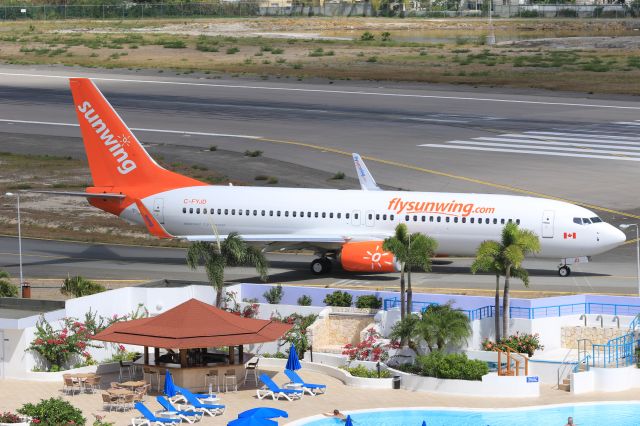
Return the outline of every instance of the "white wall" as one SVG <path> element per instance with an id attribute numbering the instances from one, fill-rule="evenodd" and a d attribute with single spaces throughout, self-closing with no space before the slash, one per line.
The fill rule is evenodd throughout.
<path id="1" fill-rule="evenodd" d="M 571 373 L 571 393 L 575 394 L 579 394 L 591 392 L 617 392 L 635 388 L 640 388 L 640 370 L 633 366 L 618 368 L 592 368 L 588 371 L 575 373 Z"/>

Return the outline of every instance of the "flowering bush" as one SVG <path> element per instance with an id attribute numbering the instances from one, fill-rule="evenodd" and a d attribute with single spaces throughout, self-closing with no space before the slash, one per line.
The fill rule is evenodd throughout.
<path id="1" fill-rule="evenodd" d="M 28 416 L 32 419 L 30 423 L 43 426 L 62 426 L 75 425 L 84 426 L 86 421 L 82 414 L 81 410 L 75 407 L 68 402 L 60 398 L 51 398 L 47 400 L 42 399 L 38 404 L 27 403 L 17 410 L 20 414 Z"/>
<path id="2" fill-rule="evenodd" d="M 237 301 L 237 292 L 233 291 L 226 291 L 224 297 L 222 304 L 222 309 L 228 312 L 230 312 L 246 318 L 256 318 L 259 313 L 259 305 L 255 300 L 245 301 L 249 304 L 241 308 L 240 304 Z"/>
<path id="3" fill-rule="evenodd" d="M 36 326 L 35 338 L 27 349 L 38 353 L 50 364 L 49 371 L 58 371 L 68 364 L 68 362 L 74 355 L 78 355 L 84 359 L 85 364 L 90 364 L 94 362 L 90 354 L 87 349 L 91 347 L 101 347 L 90 342 L 91 334 L 85 325 L 73 318 L 65 318 L 62 320 L 63 328 L 58 330 L 54 329 L 44 317 L 41 317 Z"/>
<path id="4" fill-rule="evenodd" d="M 517 332 L 515 334 L 496 342 L 486 339 L 482 342 L 483 350 L 488 351 L 496 351 L 500 350 L 505 351 L 509 348 L 513 351 L 520 353 L 527 353 L 529 357 L 532 357 L 535 351 L 544 349 L 544 346 L 540 344 L 538 333 L 534 334 L 520 334 Z"/>
<path id="5" fill-rule="evenodd" d="M 17 415 L 10 412 L 3 412 L 5 413 L 0 413 L 0 423 L 21 423 L 24 421 L 22 417 L 22 416 Z"/>
<path id="6" fill-rule="evenodd" d="M 276 311 L 274 311 L 271 316 L 271 321 L 277 321 L 292 325 L 293 326 L 283 337 L 280 347 L 290 344 L 294 344 L 300 359 L 304 358 L 304 354 L 309 348 L 309 341 L 307 333 L 307 329 L 316 319 L 318 315 L 312 314 L 305 316 L 295 313 L 292 314 L 284 318 Z"/>
<path id="7" fill-rule="evenodd" d="M 400 347 L 399 342 L 384 343 L 380 341 L 381 335 L 373 328 L 369 328 L 366 332 L 365 339 L 356 345 L 348 344 L 344 346 L 342 354 L 349 356 L 350 360 L 386 361 L 389 357 L 389 349 L 396 349 Z"/>

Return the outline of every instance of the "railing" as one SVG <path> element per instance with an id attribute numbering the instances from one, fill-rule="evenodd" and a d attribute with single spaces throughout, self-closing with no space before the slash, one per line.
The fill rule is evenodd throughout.
<path id="1" fill-rule="evenodd" d="M 640 326 L 640 305 L 612 304 L 590 302 L 586 303 L 563 304 L 539 307 L 510 307 L 509 312 L 511 318 L 521 318 L 525 319 L 548 318 L 579 314 L 599 314 L 622 315 L 633 315 L 637 317 L 632 323 L 634 327 Z M 495 307 L 492 305 L 482 307 L 468 310 L 463 310 L 472 321 L 492 317 L 495 315 Z M 414 302 L 412 304 L 412 312 L 422 312 L 432 305 L 439 305 L 435 302 Z M 384 299 L 384 309 L 387 310 L 399 307 L 401 301 L 397 298 Z M 502 317 L 502 308 L 500 308 L 500 314 Z"/>
<path id="2" fill-rule="evenodd" d="M 498 349 L 498 376 L 520 376 L 520 365 L 522 360 L 524 362 L 524 375 L 528 377 L 528 357 L 516 352 L 514 352 L 509 348 L 505 351 Z M 502 357 L 504 353 L 506 356 L 506 369 L 503 369 L 502 364 Z M 511 368 L 512 364 L 516 364 L 514 369 Z M 516 359 L 518 357 L 522 359 L 520 360 Z"/>
<path id="3" fill-rule="evenodd" d="M 634 356 L 634 345 L 635 341 L 633 332 L 610 340 L 605 344 L 592 344 L 591 366 L 604 368 L 613 367 L 624 367 L 632 364 Z"/>
<path id="4" fill-rule="evenodd" d="M 569 349 L 566 354 L 557 370 L 557 384 L 559 389 L 560 384 L 566 377 L 569 372 L 573 370 L 576 365 L 579 365 L 579 362 L 571 361 L 567 361 L 572 352 L 572 349 Z"/>

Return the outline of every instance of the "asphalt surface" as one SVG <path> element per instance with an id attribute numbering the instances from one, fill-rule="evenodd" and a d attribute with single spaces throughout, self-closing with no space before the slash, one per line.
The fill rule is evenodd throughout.
<path id="1" fill-rule="evenodd" d="M 211 164 L 211 169 L 224 162 L 213 155 L 203 159 L 202 151 L 212 145 L 238 158 L 233 168 L 236 173 L 254 174 L 255 164 L 243 171 L 242 154 L 247 149 L 264 151 L 262 161 L 310 186 L 341 170 L 351 178 L 344 185 L 356 184 L 349 152 L 362 153 L 379 184 L 411 190 L 541 194 L 590 204 L 607 220 L 620 224 L 640 209 L 637 192 L 639 154 L 635 153 L 640 105 L 635 97 L 608 97 L 535 91 L 363 82 L 295 82 L 280 80 L 207 79 L 196 76 L 177 76 L 63 68 L 2 66 L 0 70 L 0 133 L 5 151 L 83 155 L 66 76 L 90 76 L 153 155 L 185 157 L 185 153 Z M 86 275 L 125 278 L 192 277 L 202 279 L 203 275 L 189 271 L 183 264 L 183 253 L 179 250 L 76 245 L 68 243 L 25 243 L 25 263 L 33 276 L 66 276 L 70 268 Z M 634 247 L 629 245 L 595 258 L 592 264 L 577 266 L 569 279 L 555 277 L 555 261 L 531 261 L 535 288 L 562 291 L 636 292 Z M 321 280 L 311 279 L 306 271 L 307 257 L 278 255 L 273 258 L 272 280 L 338 285 L 395 285 L 393 276 L 356 276 L 337 272 Z M 418 286 L 470 288 L 493 286 L 493 278 L 468 276 L 465 260 L 434 267 L 436 273 L 420 276 Z M 11 240 L 0 240 L 0 264 L 16 273 Z M 250 270 L 231 270 L 228 279 L 251 277 Z"/>

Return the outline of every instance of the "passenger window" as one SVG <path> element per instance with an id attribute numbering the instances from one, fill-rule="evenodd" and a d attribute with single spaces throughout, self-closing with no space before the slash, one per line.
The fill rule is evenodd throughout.
<path id="1" fill-rule="evenodd" d="M 359 214 L 357 213 L 354 214 L 354 219 L 357 219 L 355 220 L 359 219 Z"/>
<path id="2" fill-rule="evenodd" d="M 293 211 L 292 214 L 293 217 L 296 217 L 297 213 L 296 211 Z"/>
<path id="3" fill-rule="evenodd" d="M 192 214 L 193 214 L 193 208 L 189 208 L 189 213 Z"/>
<path id="4" fill-rule="evenodd" d="M 441 222 L 441 217 L 439 216 L 438 215 L 437 220 L 438 223 Z"/>
<path id="5" fill-rule="evenodd" d="M 380 214 L 376 214 L 376 221 L 379 221 L 380 219 Z"/>
<path id="6" fill-rule="evenodd" d="M 516 224 L 520 225 L 518 224 L 520 224 L 520 219 L 516 219 Z"/>
<path id="7" fill-rule="evenodd" d="M 348 213 L 346 213 L 345 216 L 346 219 L 349 219 L 350 218 L 350 214 Z"/>
<path id="8" fill-rule="evenodd" d="M 182 213 L 186 213 L 187 211 L 186 207 L 183 207 L 182 211 L 184 212 Z"/>
<path id="9" fill-rule="evenodd" d="M 474 218 L 472 218 L 474 217 L 470 218 L 470 223 L 472 223 L 473 225 L 474 221 Z"/>
<path id="10" fill-rule="evenodd" d="M 200 208 L 197 208 L 196 210 L 196 214 L 199 214 L 200 212 Z"/>
<path id="11" fill-rule="evenodd" d="M 217 214 L 220 215 L 221 215 L 222 210 L 221 209 L 217 209 Z"/>
<path id="12" fill-rule="evenodd" d="M 253 215 L 256 216 L 257 216 L 257 210 L 253 210 Z"/>
<path id="13" fill-rule="evenodd" d="M 466 223 L 466 218 L 464 217 L 461 218 L 462 223 Z"/>
<path id="14" fill-rule="evenodd" d="M 281 215 L 281 211 L 277 211 L 276 213 L 277 217 L 280 217 Z"/>
<path id="15" fill-rule="evenodd" d="M 285 217 L 288 217 L 289 215 L 289 211 L 285 211 Z M 279 210 L 278 213 L 280 213 Z"/>
<path id="16" fill-rule="evenodd" d="M 232 209 L 231 212 L 232 215 L 235 215 L 236 210 L 234 209 Z"/>
<path id="17" fill-rule="evenodd" d="M 225 209 L 224 211 L 224 215 L 228 215 L 229 212 L 228 209 Z"/>
<path id="18" fill-rule="evenodd" d="M 395 216 L 394 215 L 390 215 L 390 220 L 393 221 L 394 221 Z"/>
<path id="19" fill-rule="evenodd" d="M 266 215 L 266 211 L 264 210 L 262 210 L 261 213 L 262 216 L 265 216 Z"/>
<path id="20" fill-rule="evenodd" d="M 314 217 L 317 218 L 319 217 L 319 213 L 317 212 L 315 212 Z"/>
<path id="21" fill-rule="evenodd" d="M 312 215 L 312 213 L 311 212 L 307 212 L 307 216 L 309 219 Z"/>
<path id="22" fill-rule="evenodd" d="M 503 217 L 501 220 L 501 224 L 505 224 L 505 220 Z"/>
<path id="23" fill-rule="evenodd" d="M 429 221 L 432 222 L 434 221 L 434 216 L 430 216 Z"/>
<path id="24" fill-rule="evenodd" d="M 331 218 L 332 220 L 334 213 L 332 212 L 329 213 L 329 218 Z"/>
<path id="25" fill-rule="evenodd" d="M 445 219 L 446 223 L 449 223 L 450 222 L 450 218 L 448 215 Z"/>
<path id="26" fill-rule="evenodd" d="M 493 224 L 497 224 L 498 221 L 497 218 L 494 218 L 493 220 Z"/>
<path id="27" fill-rule="evenodd" d="M 426 217 L 424 216 L 421 217 L 422 222 L 425 222 L 426 221 Z"/>
<path id="28" fill-rule="evenodd" d="M 417 215 L 414 215 L 413 217 L 413 221 L 416 222 L 418 221 L 418 219 Z"/>
<path id="29" fill-rule="evenodd" d="M 241 209 L 239 209 L 238 212 L 239 215 L 243 215 L 243 210 Z"/>
<path id="30" fill-rule="evenodd" d="M 322 212 L 322 218 L 326 218 L 326 213 L 324 212 Z"/>
<path id="31" fill-rule="evenodd" d="M 490 219 L 488 218 L 486 218 L 485 221 L 486 224 L 489 224 L 490 223 Z"/>
<path id="32" fill-rule="evenodd" d="M 250 215 L 250 210 L 247 209 L 245 212 L 245 215 L 248 216 Z"/>
<path id="33" fill-rule="evenodd" d="M 368 219 L 371 220 L 372 220 L 373 216 L 373 215 L 369 213 L 368 215 Z"/>
<path id="34" fill-rule="evenodd" d="M 269 211 L 269 216 L 273 216 L 274 212 L 275 211 Z"/>
<path id="35" fill-rule="evenodd" d="M 458 223 L 458 217 L 454 217 L 454 223 Z"/>
<path id="36" fill-rule="evenodd" d="M 216 212 L 215 211 L 212 207 L 210 210 L 210 214 L 212 215 Z"/>
<path id="37" fill-rule="evenodd" d="M 510 217 L 508 220 L 508 223 L 512 223 L 512 219 Z"/>
<path id="38" fill-rule="evenodd" d="M 483 223 L 482 218 L 478 218 L 478 224 L 482 224 Z"/>
<path id="39" fill-rule="evenodd" d="M 405 221 L 409 221 L 410 220 L 410 216 L 408 215 L 405 216 Z"/>

